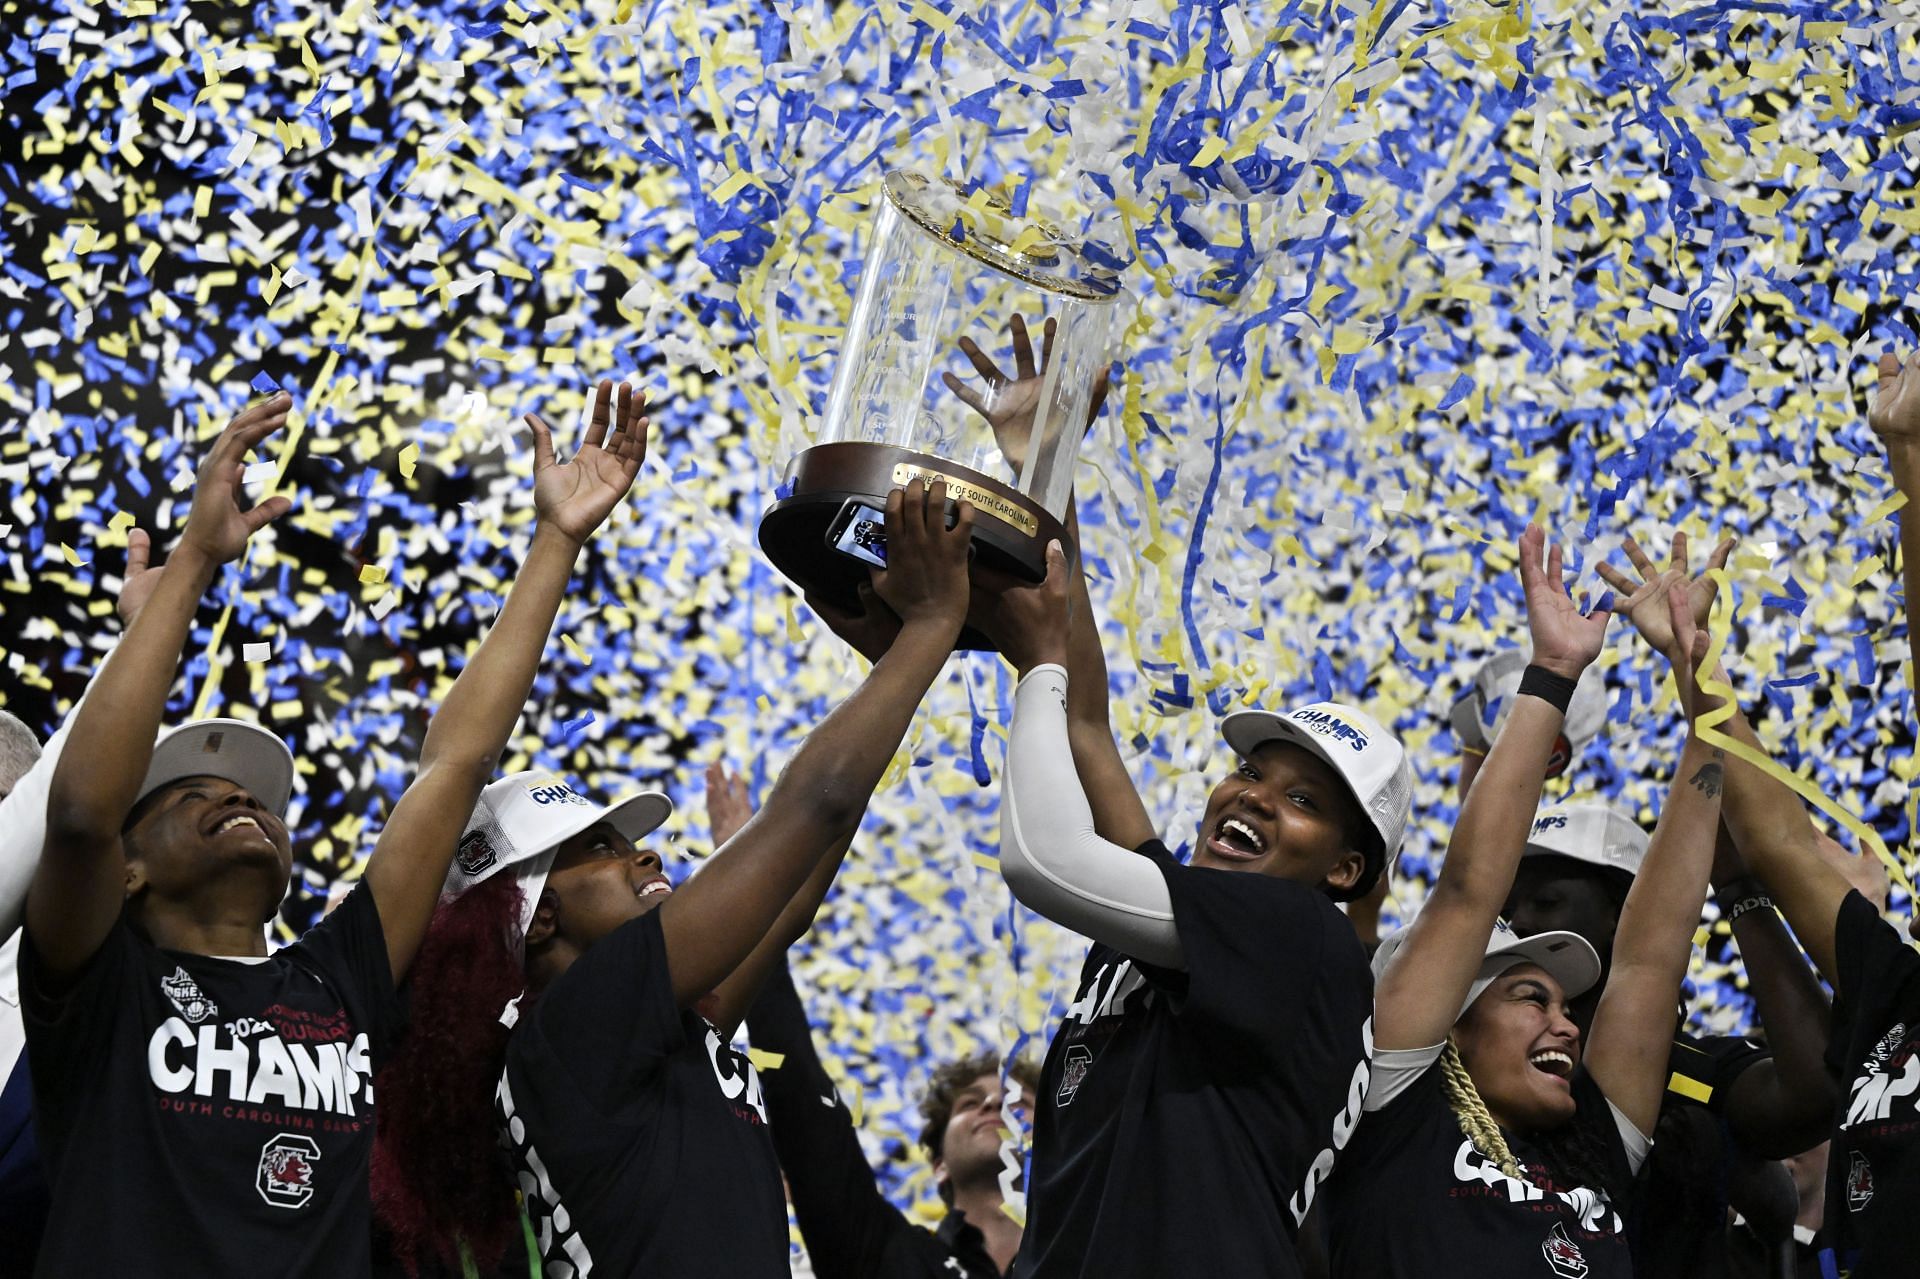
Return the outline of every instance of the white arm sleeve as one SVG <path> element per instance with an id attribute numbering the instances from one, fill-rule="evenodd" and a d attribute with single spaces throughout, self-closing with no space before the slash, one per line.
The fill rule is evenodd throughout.
<path id="1" fill-rule="evenodd" d="M 46 813 L 52 778 L 79 708 L 78 702 L 43 749 L 40 758 L 21 776 L 5 799 L 0 799 L 0 940 L 10 936 L 22 924 L 25 898 L 40 859 L 46 831 Z M 103 654 L 88 685 L 88 693 L 107 659 Z"/>
<path id="2" fill-rule="evenodd" d="M 1016 691 L 1002 799 L 1001 871 L 1014 896 L 1031 909 L 1094 940 L 1112 946 L 1137 959 L 1165 968 L 1185 968 L 1166 880 L 1155 862 L 1100 837 L 1073 761 L 1066 712 L 1067 673 L 1061 666 L 1039 665 L 1022 680 Z"/>

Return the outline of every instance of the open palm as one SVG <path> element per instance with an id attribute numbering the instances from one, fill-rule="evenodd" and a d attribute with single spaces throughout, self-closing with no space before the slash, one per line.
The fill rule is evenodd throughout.
<path id="1" fill-rule="evenodd" d="M 227 563 L 243 554 L 250 536 L 291 508 L 291 499 L 281 496 L 272 497 L 246 508 L 242 483 L 248 452 L 285 425 L 292 399 L 284 390 L 236 415 L 220 433 L 198 469 L 192 502 L 180 543 L 195 548 L 216 563 Z"/>
<path id="2" fill-rule="evenodd" d="M 1883 354 L 1879 364 L 1879 383 L 1868 420 L 1871 428 L 1885 443 L 1906 445 L 1920 442 L 1920 351 L 1916 351 L 1903 368 L 1898 357 L 1890 352 Z"/>
<path id="3" fill-rule="evenodd" d="M 960 338 L 957 346 L 986 384 L 983 388 L 973 388 L 949 371 L 942 374 L 943 383 L 959 398 L 988 421 L 1003 456 L 1016 471 L 1024 465 L 1041 394 L 1057 334 L 1057 321 L 1049 317 L 1044 323 L 1042 349 L 1036 365 L 1030 333 L 1023 316 L 1015 315 L 1009 325 L 1015 367 L 1012 379 L 970 338 Z M 1104 369 L 1096 376 L 1086 424 L 1090 427 L 1104 403 L 1108 389 L 1109 373 Z"/>
<path id="4" fill-rule="evenodd" d="M 1532 661 L 1563 678 L 1577 679 L 1600 653 L 1610 618 L 1610 611 L 1602 606 L 1582 615 L 1571 598 L 1563 581 L 1562 553 L 1557 544 L 1547 549 L 1545 533 L 1538 525 L 1529 525 L 1519 541 L 1520 568 L 1533 650 Z M 1542 567 L 1542 549 L 1547 551 Z"/>
<path id="5" fill-rule="evenodd" d="M 1676 531 L 1672 540 L 1668 568 L 1661 570 L 1634 539 L 1627 538 L 1622 547 L 1639 577 L 1638 582 L 1611 564 L 1598 565 L 1599 574 L 1612 588 L 1626 597 L 1620 608 L 1651 647 L 1670 658 L 1675 651 L 1676 637 L 1668 595 L 1674 586 L 1683 586 L 1693 629 L 1705 632 L 1718 588 L 1709 571 L 1724 568 L 1735 543 L 1731 537 L 1721 540 L 1700 575 L 1691 574 L 1686 533 Z"/>
<path id="6" fill-rule="evenodd" d="M 588 431 L 571 462 L 556 462 L 550 426 L 535 412 L 524 417 L 535 436 L 535 504 L 538 521 L 583 544 L 599 527 L 632 486 L 645 456 L 648 426 L 644 393 L 638 395 L 624 382 L 618 386 L 617 424 L 612 421 L 613 383 L 604 380 L 599 384 Z"/>

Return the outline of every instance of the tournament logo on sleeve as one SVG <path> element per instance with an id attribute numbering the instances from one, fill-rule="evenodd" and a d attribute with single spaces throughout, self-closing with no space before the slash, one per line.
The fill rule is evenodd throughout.
<path id="1" fill-rule="evenodd" d="M 1590 1267 L 1579 1248 L 1567 1234 L 1564 1223 L 1558 1223 L 1543 1243 L 1542 1251 L 1554 1275 L 1559 1279 L 1582 1279 L 1589 1274 Z"/>
<path id="2" fill-rule="evenodd" d="M 268 1205 L 292 1209 L 303 1207 L 314 1195 L 314 1166 L 322 1156 L 318 1144 L 311 1138 L 303 1135 L 282 1133 L 269 1140 L 262 1149 L 256 1175 L 256 1188 Z"/>
<path id="3" fill-rule="evenodd" d="M 187 1022 L 196 1025 L 210 1018 L 218 1018 L 218 1009 L 214 1002 L 202 992 L 193 978 L 182 966 L 177 966 L 173 974 L 159 979 L 162 991 L 180 1014 Z"/>

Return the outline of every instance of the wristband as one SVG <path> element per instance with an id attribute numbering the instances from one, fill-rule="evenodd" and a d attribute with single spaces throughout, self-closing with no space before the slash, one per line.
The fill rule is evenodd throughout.
<path id="1" fill-rule="evenodd" d="M 1742 876 L 1730 882 L 1715 893 L 1715 902 L 1723 919 L 1731 926 L 1743 915 L 1757 909 L 1772 909 L 1774 904 L 1761 883 L 1750 876 Z"/>
<path id="2" fill-rule="evenodd" d="M 1539 665 L 1529 664 L 1523 673 L 1517 694 L 1533 696 L 1548 702 L 1564 715 L 1569 706 L 1578 683 L 1577 679 L 1569 679 L 1547 670 Z"/>

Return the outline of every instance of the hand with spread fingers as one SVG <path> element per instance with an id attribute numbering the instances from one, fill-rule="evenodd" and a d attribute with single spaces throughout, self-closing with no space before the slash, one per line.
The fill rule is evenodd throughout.
<path id="1" fill-rule="evenodd" d="M 1625 540 L 1622 547 L 1640 579 L 1637 583 L 1614 565 L 1602 562 L 1596 569 L 1607 584 L 1626 598 L 1615 609 L 1625 613 L 1648 644 L 1680 668 L 1686 658 L 1675 658 L 1676 635 L 1668 600 L 1669 588 L 1677 586 L 1684 588 L 1692 630 L 1705 632 L 1718 586 L 1709 571 L 1725 567 L 1736 540 L 1724 537 L 1709 558 L 1706 567 L 1697 576 L 1690 571 L 1688 541 L 1684 531 L 1673 535 L 1668 567 L 1662 571 L 1632 537 Z"/>
<path id="2" fill-rule="evenodd" d="M 130 628 L 140 611 L 157 587 L 165 571 L 165 565 L 151 566 L 152 545 L 150 536 L 145 530 L 135 527 L 129 530 L 127 568 L 114 606 L 124 628 Z"/>
<path id="3" fill-rule="evenodd" d="M 203 555 L 214 564 L 223 564 L 239 557 L 254 533 L 292 508 L 291 500 L 283 495 L 269 498 L 248 509 L 242 507 L 242 480 L 248 453 L 285 425 L 292 399 L 284 390 L 236 415 L 221 432 L 199 466 L 191 508 L 181 539 L 180 547 Z"/>
<path id="4" fill-rule="evenodd" d="M 716 850 L 728 841 L 744 827 L 755 811 L 749 795 L 744 774 L 730 774 L 724 762 L 716 761 L 706 768 L 706 801 L 712 845 Z"/>
<path id="5" fill-rule="evenodd" d="M 1868 419 L 1871 428 L 1889 448 L 1908 448 L 1920 442 L 1920 349 L 1903 365 L 1898 356 L 1890 351 L 1883 353 L 1878 366 L 1879 382 Z"/>
<path id="6" fill-rule="evenodd" d="M 1009 325 L 1015 367 L 1012 379 L 970 338 L 962 337 L 956 345 L 985 383 L 984 388 L 973 388 L 949 371 L 942 374 L 942 381 L 955 395 L 989 422 L 1004 457 L 1015 471 L 1024 465 L 1046 371 L 1050 367 L 1058 322 L 1051 317 L 1044 321 L 1042 349 L 1036 366 L 1029 329 L 1023 316 L 1015 315 Z M 1104 404 L 1109 388 L 1110 371 L 1104 367 L 1095 377 L 1086 425 L 1090 427 Z"/>
<path id="7" fill-rule="evenodd" d="M 1519 564 L 1533 649 L 1532 662 L 1561 677 L 1576 680 L 1600 653 L 1611 614 L 1611 608 L 1602 603 L 1584 615 L 1577 609 L 1563 581 L 1562 552 L 1557 544 L 1547 549 L 1544 529 L 1530 524 L 1518 542 Z"/>
<path id="8" fill-rule="evenodd" d="M 946 526 L 946 484 L 938 480 L 928 489 L 917 479 L 889 494 L 886 506 L 887 569 L 869 569 L 874 594 L 901 620 L 903 629 L 917 625 L 950 626 L 955 639 L 964 623 L 968 607 L 971 541 L 975 510 L 969 502 L 959 502 L 954 526 Z"/>
<path id="9" fill-rule="evenodd" d="M 860 581 L 855 586 L 861 609 L 853 611 L 836 604 L 813 592 L 805 593 L 805 602 L 828 626 L 831 630 L 870 662 L 877 662 L 889 648 L 901 630 L 901 620 L 875 592 L 870 581 Z"/>
<path id="10" fill-rule="evenodd" d="M 598 386 L 589 427 L 572 461 L 556 463 L 551 428 L 537 412 L 524 415 L 535 439 L 535 503 L 538 523 L 582 545 L 601 525 L 631 487 L 645 458 L 649 423 L 644 392 L 637 393 L 626 383 L 619 384 L 617 422 L 611 413 L 614 385 L 605 379 Z"/>

